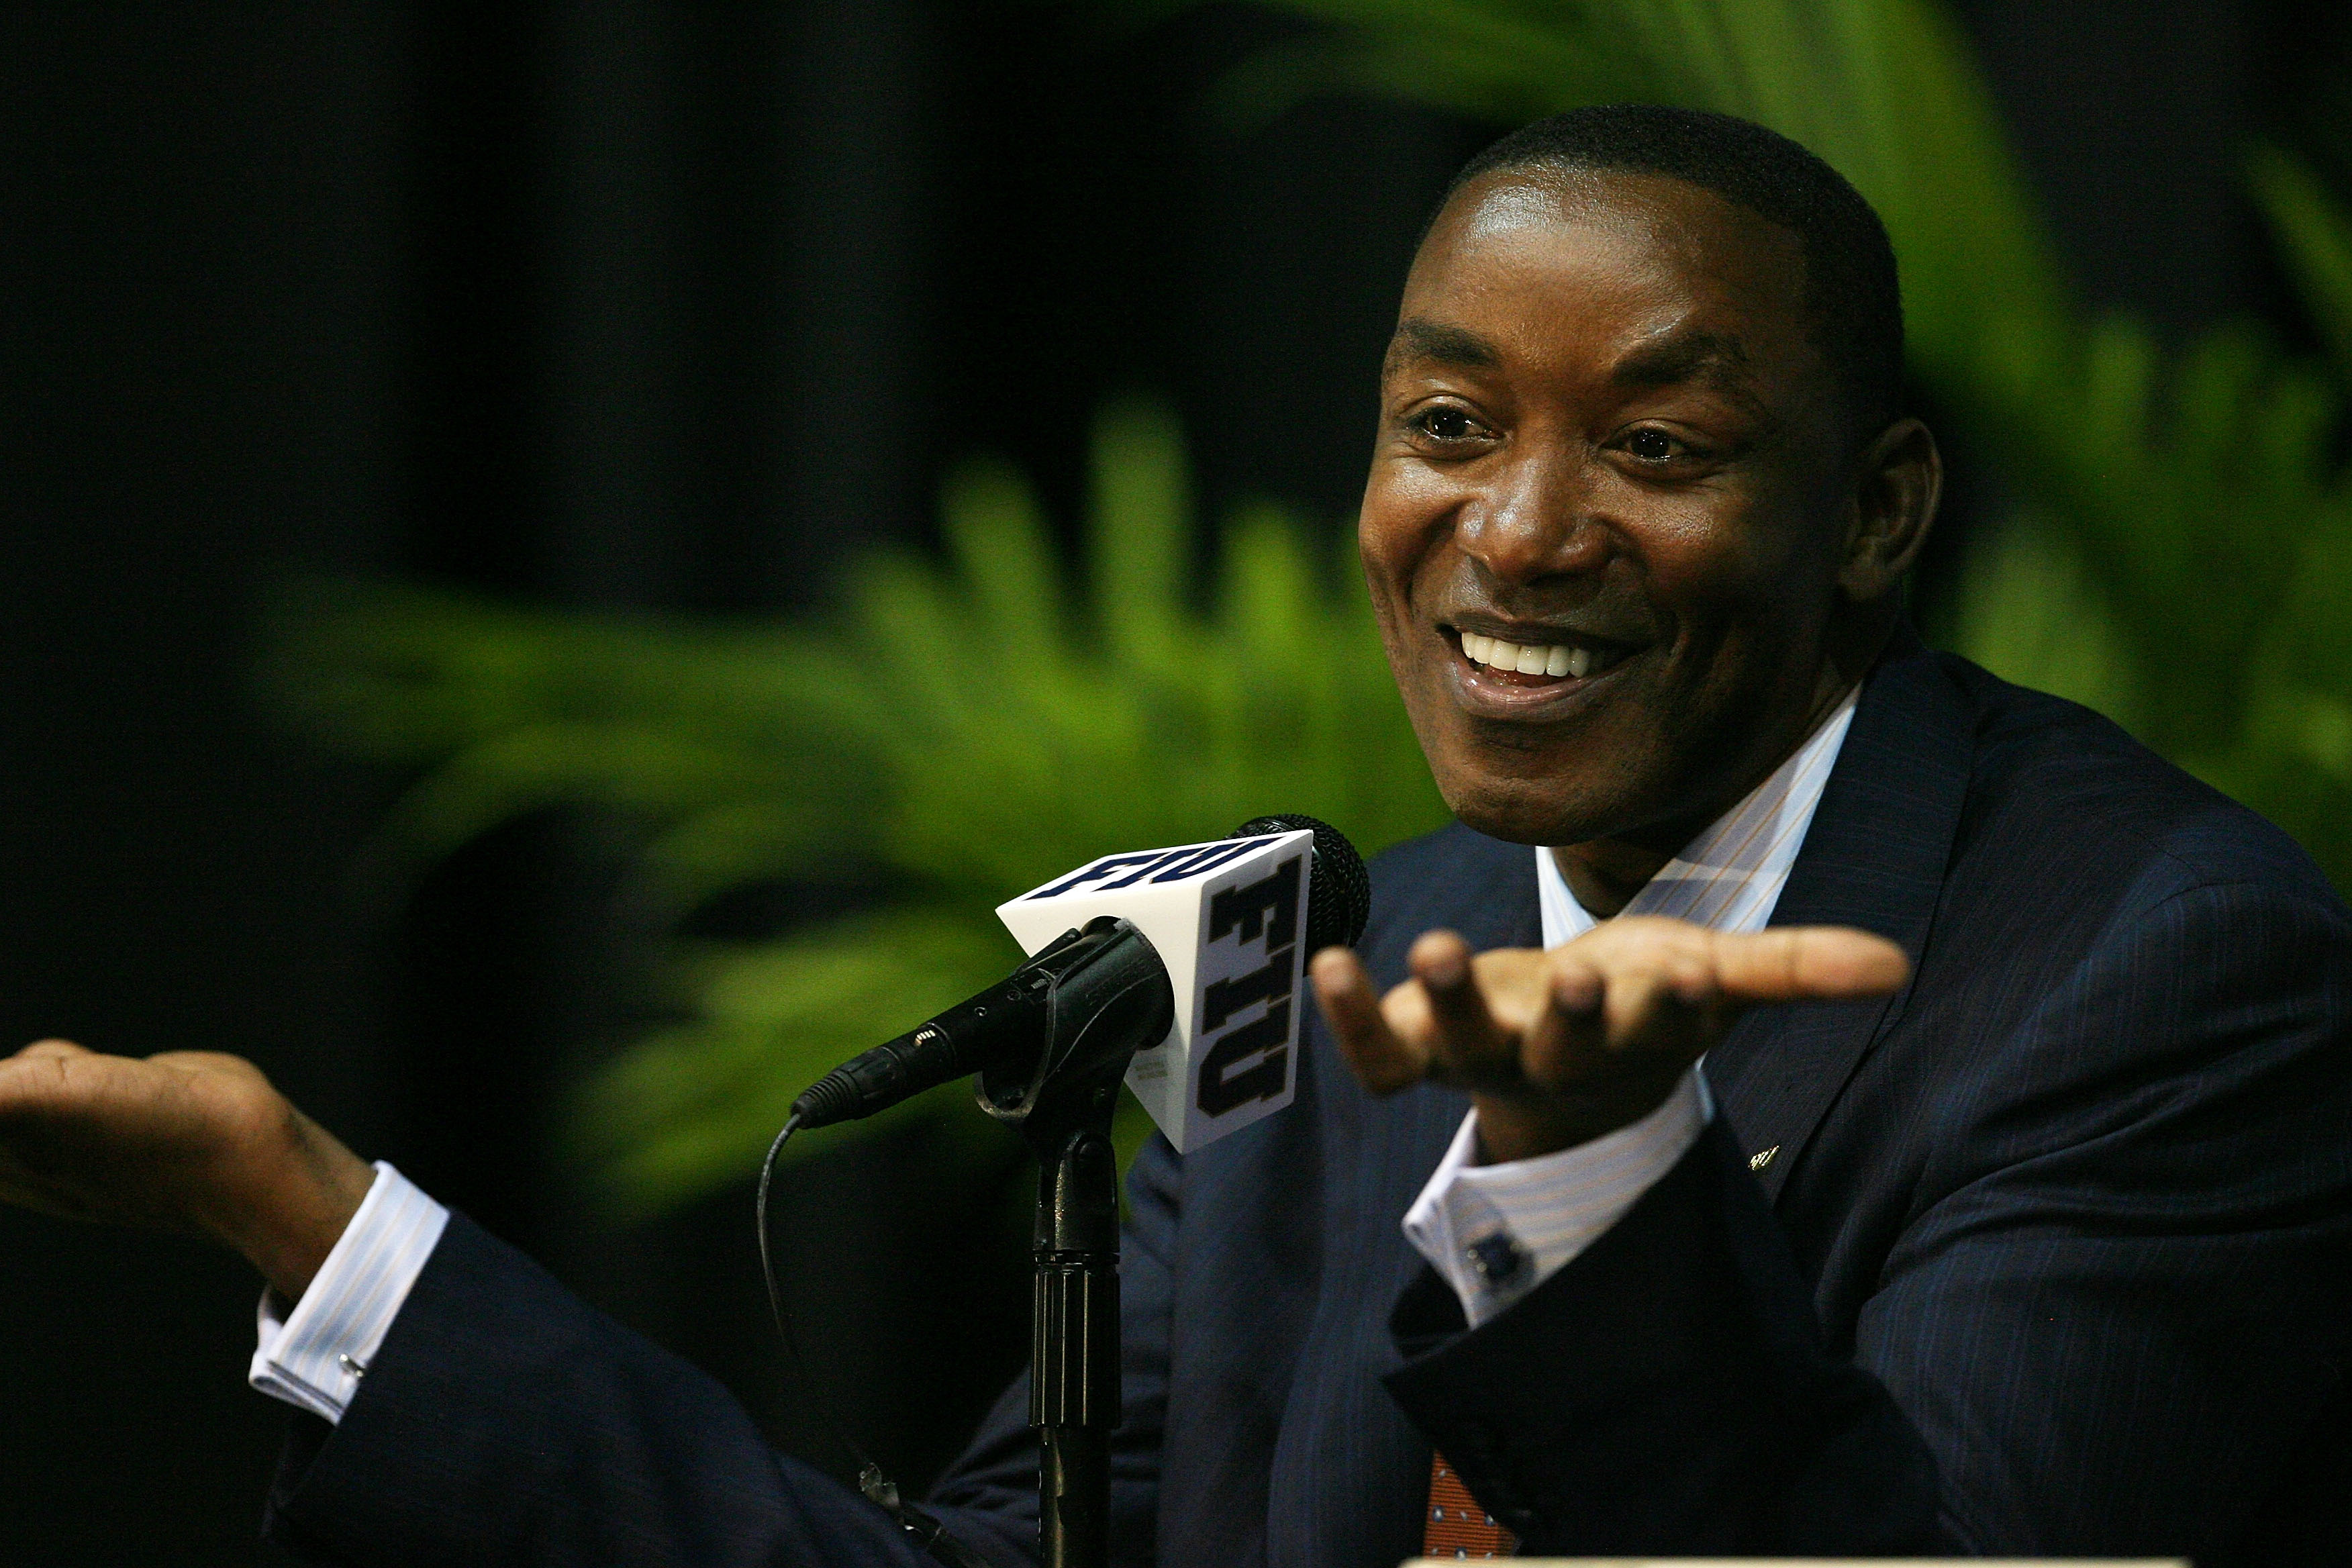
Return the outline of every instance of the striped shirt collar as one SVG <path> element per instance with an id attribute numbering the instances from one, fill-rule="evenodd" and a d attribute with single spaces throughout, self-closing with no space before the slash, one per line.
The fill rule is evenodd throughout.
<path id="1" fill-rule="evenodd" d="M 1779 769 L 1696 837 L 1635 894 L 1622 913 L 1675 917 L 1727 932 L 1751 932 L 1764 928 L 1783 889 L 1854 713 L 1859 693 L 1858 686 Z M 1549 949 L 1593 929 L 1598 921 L 1574 898 L 1549 848 L 1538 847 L 1536 855 L 1543 947 Z"/>

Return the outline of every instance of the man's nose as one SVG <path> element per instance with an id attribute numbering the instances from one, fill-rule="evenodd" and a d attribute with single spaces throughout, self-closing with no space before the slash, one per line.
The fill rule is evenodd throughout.
<path id="1" fill-rule="evenodd" d="M 1458 515 L 1456 543 L 1499 582 L 1526 582 L 1554 575 L 1584 574 L 1598 570 L 1610 557 L 1612 533 L 1595 510 L 1601 476 L 1590 451 L 1556 449 L 1532 453 L 1501 468 Z"/>

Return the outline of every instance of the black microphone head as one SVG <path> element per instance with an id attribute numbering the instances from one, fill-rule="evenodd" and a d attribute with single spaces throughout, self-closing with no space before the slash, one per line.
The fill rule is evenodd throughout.
<path id="1" fill-rule="evenodd" d="M 1337 828 L 1302 813 L 1258 816 L 1240 826 L 1228 837 L 1237 838 L 1305 830 L 1312 832 L 1307 938 L 1309 953 L 1332 945 L 1353 946 L 1360 940 L 1369 917 L 1371 895 L 1369 874 L 1360 855 Z"/>

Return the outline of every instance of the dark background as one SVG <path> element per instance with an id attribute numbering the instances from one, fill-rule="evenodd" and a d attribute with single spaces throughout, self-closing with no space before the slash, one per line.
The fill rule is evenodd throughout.
<path id="1" fill-rule="evenodd" d="M 821 604 L 829 563 L 863 540 L 923 538 L 940 468 L 974 446 L 1008 450 L 1074 513 L 1088 417 L 1104 394 L 1139 387 L 1177 398 L 1214 501 L 1272 493 L 1341 526 L 1353 509 L 1385 321 L 1423 208 L 1484 131 L 1415 110 L 1327 101 L 1238 137 L 1206 126 L 1200 94 L 1223 68 L 1294 25 L 1236 6 L 1114 37 L 1066 10 L 1004 0 L 860 0 L 848 5 L 214 4 L 0 6 L 0 1047 L 53 1033 L 127 1053 L 194 1047 L 248 1053 L 322 1121 L 542 1257 L 598 1300 L 730 1379 L 788 1444 L 834 1463 L 760 1334 L 746 1193 L 619 1235 L 582 1217 L 538 1152 L 551 1086 L 609 1043 L 640 943 L 597 823 L 561 817 L 519 823 L 444 868 L 393 918 L 350 896 L 351 858 L 399 781 L 313 754 L 261 720 L 247 690 L 261 593 L 289 572 L 409 574 L 547 603 L 759 611 Z M 0 1212 L 0 1564 L 268 1562 L 253 1531 L 281 1415 L 243 1385 L 257 1284 L 241 1264 L 190 1243 L 106 1234 Z M 2243 307 L 2300 332 L 2234 183 L 2238 149 L 2341 41 L 2333 6 L 2188 0 L 1979 0 L 1964 7 L 2087 294 L 2181 330 Z M 910 1479 L 932 1471 L 1018 1355 L 1023 1298 L 992 1229 L 913 1182 L 908 1150 L 874 1143 L 803 1166 L 782 1200 L 802 1301 L 853 1426 Z"/>

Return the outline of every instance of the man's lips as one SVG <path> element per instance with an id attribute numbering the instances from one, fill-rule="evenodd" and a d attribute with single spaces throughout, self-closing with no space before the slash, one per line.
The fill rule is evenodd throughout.
<path id="1" fill-rule="evenodd" d="M 1534 716 L 1540 711 L 1574 701 L 1643 649 L 1628 643 L 1547 627 L 1511 627 L 1507 633 L 1482 631 L 1468 626 L 1440 625 L 1439 633 L 1454 650 L 1451 671 L 1458 696 L 1471 710 L 1496 716 Z"/>

